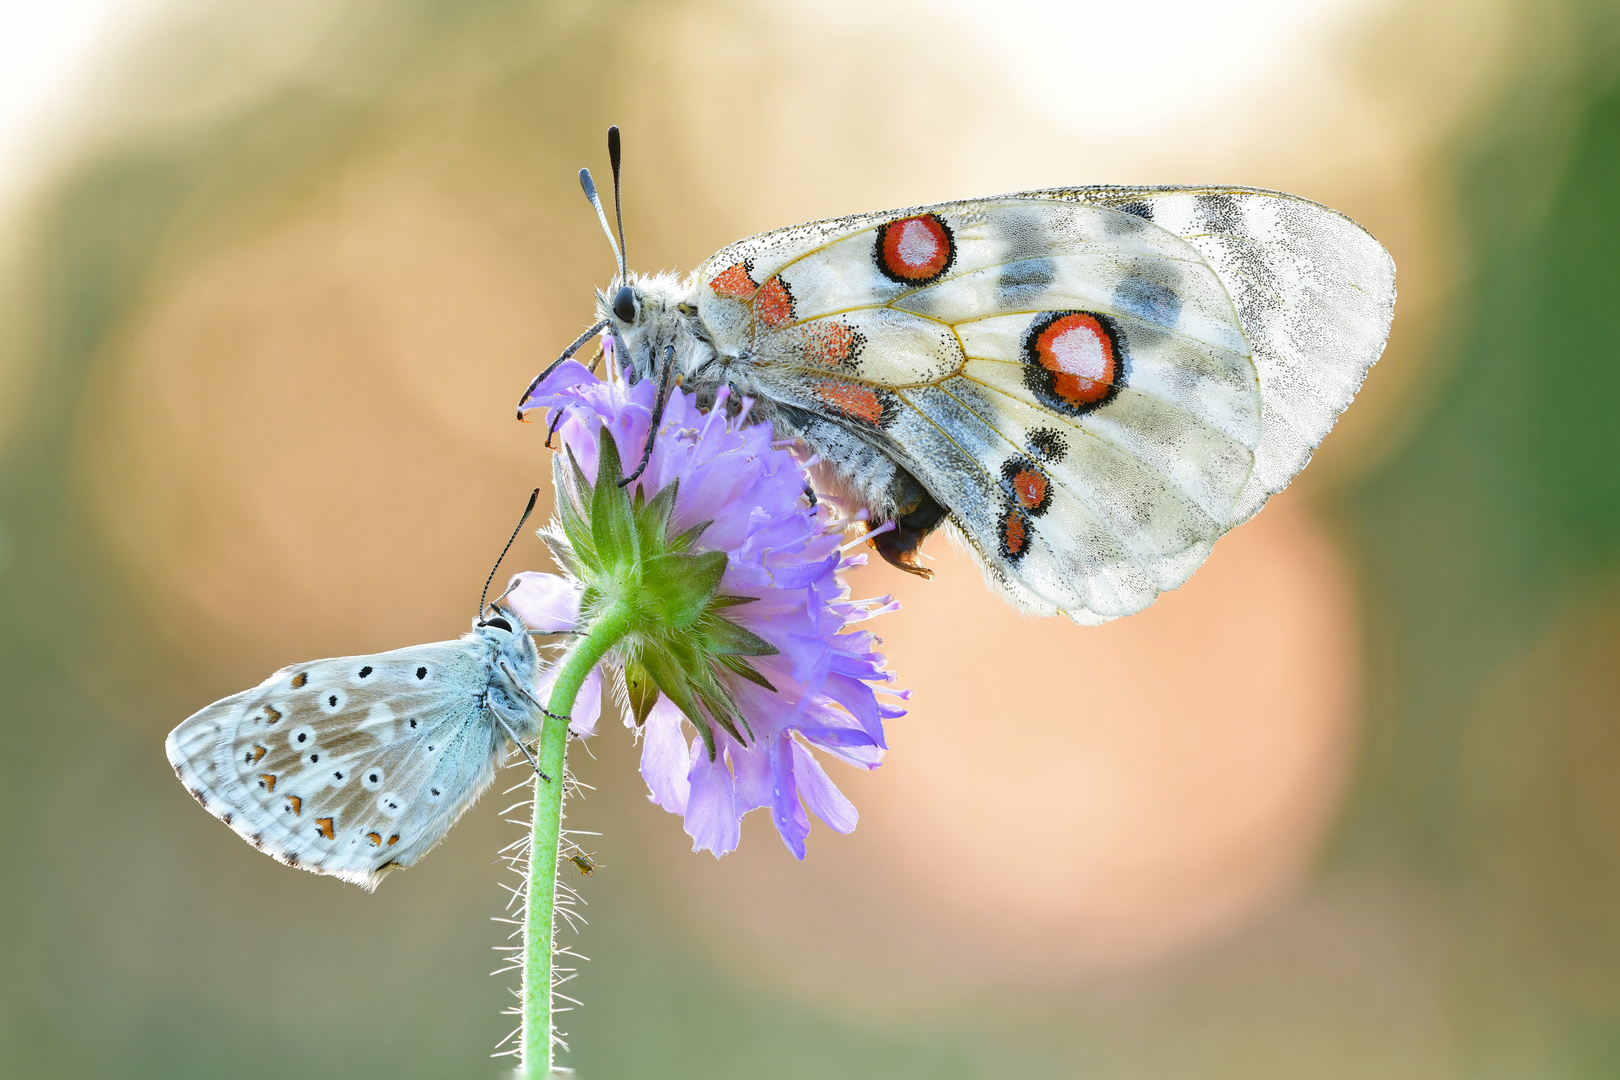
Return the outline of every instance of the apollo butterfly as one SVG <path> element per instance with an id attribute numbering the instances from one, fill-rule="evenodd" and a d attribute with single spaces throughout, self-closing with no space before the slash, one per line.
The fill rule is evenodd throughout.
<path id="1" fill-rule="evenodd" d="M 991 584 L 1024 610 L 1094 623 L 1137 612 L 1190 576 L 1223 533 L 1251 517 L 1306 464 L 1384 348 L 1395 300 L 1394 265 L 1384 247 L 1348 217 L 1295 195 L 1241 187 L 1085 187 L 1042 190 L 821 221 L 761 234 L 723 248 L 688 277 L 632 274 L 624 262 L 622 213 L 616 239 L 587 170 L 580 177 L 618 257 L 618 274 L 598 299 L 599 321 L 565 352 L 559 364 L 598 333 L 612 339 L 614 360 L 628 379 L 676 380 L 709 403 L 722 385 L 756 402 L 752 414 L 820 460 L 812 474 L 820 490 L 866 510 L 873 546 L 890 564 L 926 577 L 919 547 L 942 525 L 975 555 Z M 608 133 L 618 212 L 619 138 Z M 544 373 L 523 396 L 522 417 Z"/>

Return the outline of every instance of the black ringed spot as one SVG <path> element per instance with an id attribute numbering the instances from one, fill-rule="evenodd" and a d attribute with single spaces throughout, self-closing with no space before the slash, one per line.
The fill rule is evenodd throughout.
<path id="1" fill-rule="evenodd" d="M 1092 412 L 1110 403 L 1128 381 L 1130 366 L 1117 326 L 1110 317 L 1097 313 L 1072 310 L 1049 312 L 1036 317 L 1025 335 L 1021 351 L 1025 385 L 1043 406 L 1064 415 L 1077 416 Z"/>
<path id="2" fill-rule="evenodd" d="M 1044 514 L 1051 504 L 1052 495 L 1050 479 L 1034 462 L 1022 457 L 1014 456 L 1003 463 L 1001 474 L 1009 496 L 1015 506 L 1034 518 Z"/>
<path id="3" fill-rule="evenodd" d="M 923 286 L 938 280 L 946 274 L 954 263 L 956 251 L 953 233 L 948 224 L 937 214 L 929 213 L 894 220 L 878 227 L 874 248 L 874 260 L 881 273 L 890 280 L 902 285 Z"/>
<path id="4" fill-rule="evenodd" d="M 1011 506 L 1003 514 L 998 525 L 998 547 L 1003 558 L 1016 565 L 1027 553 L 1033 538 L 1034 526 L 1029 517 L 1016 506 Z"/>

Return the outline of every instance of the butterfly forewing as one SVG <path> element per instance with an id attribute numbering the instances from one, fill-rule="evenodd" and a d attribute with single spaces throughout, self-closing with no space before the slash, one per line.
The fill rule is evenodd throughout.
<path id="1" fill-rule="evenodd" d="M 1356 393 L 1387 340 L 1396 294 L 1394 265 L 1387 251 L 1354 221 L 1327 207 L 1282 192 L 1209 186 L 1205 188 L 1084 188 L 1032 193 L 1035 197 L 1101 202 L 1147 218 L 1186 240 L 1213 267 L 1235 302 L 1258 371 L 1264 404 L 1263 433 L 1252 475 L 1232 512 L 1232 526 L 1246 520 L 1298 473 Z"/>
<path id="2" fill-rule="evenodd" d="M 328 659 L 282 669 L 257 687 L 206 707 L 177 727 L 167 740 L 170 763 L 197 800 L 249 842 L 286 863 L 374 888 L 387 869 L 410 865 L 435 844 L 492 780 L 497 750 L 503 744 L 480 698 L 488 683 L 487 649 L 465 639 L 368 656 Z"/>

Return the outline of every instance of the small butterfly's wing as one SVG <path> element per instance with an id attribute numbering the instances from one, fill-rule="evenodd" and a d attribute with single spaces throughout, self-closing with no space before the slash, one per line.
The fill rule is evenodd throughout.
<path id="1" fill-rule="evenodd" d="M 909 471 L 943 504 L 991 577 L 1019 605 L 1093 622 L 1135 612 L 1187 578 L 1225 530 L 1246 518 L 1303 465 L 1380 350 L 1394 294 L 1388 256 L 1364 232 L 1335 213 L 1294 197 L 1242 190 L 1083 189 L 1025 194 L 848 218 L 764 234 L 721 251 L 699 272 L 698 310 L 721 348 L 748 353 L 760 392 L 790 408 L 811 441 L 882 486 L 883 469 Z M 1238 230 L 1215 233 L 1216 217 Z"/>
<path id="2" fill-rule="evenodd" d="M 179 778 L 199 803 L 257 848 L 291 865 L 374 889 L 388 870 L 411 865 L 433 846 L 493 779 L 497 756 L 505 741 L 479 697 L 490 682 L 489 651 L 474 640 L 462 639 L 365 656 L 328 659 L 282 669 L 257 687 L 216 702 L 181 723 L 167 738 L 167 754 Z"/>

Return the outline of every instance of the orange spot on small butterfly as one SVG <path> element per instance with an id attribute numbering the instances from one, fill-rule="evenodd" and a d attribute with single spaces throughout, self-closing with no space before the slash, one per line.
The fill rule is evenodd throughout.
<path id="1" fill-rule="evenodd" d="M 289 808 L 297 816 L 301 816 L 301 797 L 294 795 L 287 796 Z"/>
<path id="2" fill-rule="evenodd" d="M 294 676 L 291 682 L 291 686 L 295 689 L 301 688 L 308 683 L 308 672 L 301 672 Z"/>
<path id="3" fill-rule="evenodd" d="M 770 328 L 779 328 L 791 322 L 793 318 L 793 300 L 787 285 L 777 276 L 769 279 L 761 286 L 754 302 L 754 310 L 760 321 Z"/>
<path id="4" fill-rule="evenodd" d="M 256 743 L 253 747 L 252 763 L 258 763 L 264 757 L 267 752 L 267 748 Z"/>
<path id="5" fill-rule="evenodd" d="M 1018 472 L 1013 479 L 1012 484 L 1018 504 L 1025 509 L 1032 509 L 1040 506 L 1046 499 L 1048 487 L 1047 479 L 1039 471 L 1026 469 Z"/>
<path id="6" fill-rule="evenodd" d="M 733 299 L 746 300 L 752 297 L 757 287 L 750 277 L 746 264 L 739 262 L 723 271 L 711 280 L 710 287 L 717 295 Z"/>
<path id="7" fill-rule="evenodd" d="M 828 405 L 853 418 L 875 425 L 881 422 L 884 408 L 875 391 L 869 387 L 843 382 L 823 381 L 816 384 L 815 395 Z"/>
<path id="8" fill-rule="evenodd" d="M 392 846 L 398 842 L 400 838 L 398 834 L 394 834 L 389 837 L 387 842 L 388 846 Z"/>
<path id="9" fill-rule="evenodd" d="M 261 774 L 259 777 L 260 785 L 266 788 L 267 791 L 273 793 L 277 779 L 276 775 L 268 774 Z"/>
<path id="10" fill-rule="evenodd" d="M 335 840 L 334 818 L 329 817 L 315 819 L 319 832 L 328 840 Z"/>
<path id="11" fill-rule="evenodd" d="M 365 835 L 373 847 L 378 847 L 382 846 L 382 837 L 379 833 L 373 832 L 369 832 Z"/>
<path id="12" fill-rule="evenodd" d="M 265 705 L 264 709 L 266 716 L 266 721 L 267 725 L 272 725 L 278 722 L 282 717 L 282 713 L 270 705 Z"/>

